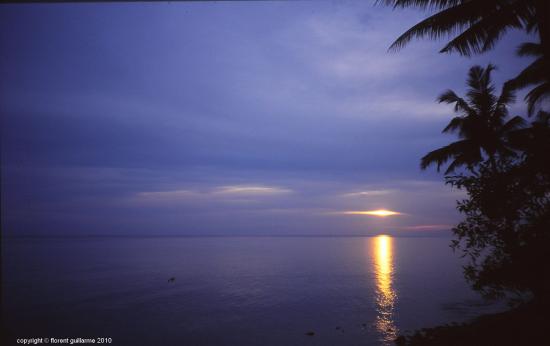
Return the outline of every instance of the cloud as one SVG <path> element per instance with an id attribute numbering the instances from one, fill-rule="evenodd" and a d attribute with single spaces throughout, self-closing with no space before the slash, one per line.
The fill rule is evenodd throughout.
<path id="1" fill-rule="evenodd" d="M 265 186 L 243 185 L 236 185 L 234 186 L 222 186 L 215 189 L 214 194 L 245 195 L 257 196 L 268 195 L 277 195 L 291 193 L 292 190 L 285 188 Z"/>
<path id="2" fill-rule="evenodd" d="M 384 190 L 369 190 L 363 191 L 353 192 L 342 194 L 342 196 L 347 197 L 362 197 L 381 196 L 390 194 L 395 191 L 393 190 L 388 189 Z"/>
<path id="3" fill-rule="evenodd" d="M 185 198 L 196 197 L 201 196 L 202 193 L 188 190 L 174 190 L 172 191 L 163 191 L 145 192 L 141 192 L 137 193 L 138 198 L 151 199 L 168 199 L 175 200 Z"/>
<path id="4" fill-rule="evenodd" d="M 185 200 L 198 202 L 198 200 L 220 200 L 232 202 L 248 202 L 253 201 L 253 198 L 263 198 L 273 196 L 288 194 L 293 192 L 291 189 L 273 186 L 261 185 L 227 185 L 209 188 L 201 190 L 185 189 L 180 189 L 161 191 L 157 191 L 139 192 L 135 194 L 136 200 L 147 201 L 173 201 L 175 202 Z"/>
<path id="5" fill-rule="evenodd" d="M 451 118 L 452 110 L 450 106 L 434 102 L 434 97 L 425 97 L 423 94 L 406 91 L 407 92 L 394 92 L 386 94 L 378 94 L 372 93 L 368 96 L 359 96 L 349 97 L 341 103 L 341 107 L 342 113 L 352 117 L 365 118 L 385 118 L 391 114 L 393 118 L 406 119 L 410 120 L 415 119 L 421 119 L 429 121 L 444 121 Z"/>
<path id="6" fill-rule="evenodd" d="M 60 232 L 67 230 L 150 232 L 161 229 L 177 233 L 225 230 L 233 226 L 235 231 L 304 233 L 373 232 L 382 228 L 416 227 L 452 224 L 457 218 L 454 201 L 465 193 L 449 189 L 433 172 L 419 173 L 418 160 L 423 154 L 446 143 L 447 138 L 437 135 L 448 119 L 449 107 L 433 102 L 438 93 L 450 87 L 462 94 L 467 67 L 501 56 L 513 56 L 514 43 L 504 42 L 511 54 L 492 53 L 466 60 L 436 54 L 439 45 L 425 41 L 412 45 L 398 54 L 386 53 L 391 41 L 419 19 L 420 14 L 366 6 L 363 2 L 263 2 L 257 6 L 246 3 L 228 5 L 208 3 L 199 11 L 187 6 L 155 6 L 154 14 L 138 6 L 130 12 L 70 9 L 62 13 L 51 9 L 7 9 L 0 14 L 0 30 L 12 33 L 2 41 L 3 83 L 0 89 L 2 104 L 2 158 L 3 228 Z M 328 213 L 335 210 L 362 211 L 380 208 L 403 211 L 409 216 L 391 218 L 343 217 Z M 504 80 L 514 74 L 500 70 L 498 76 Z M 508 63 L 518 70 L 523 64 Z M 143 15 L 150 19 L 143 26 Z"/>

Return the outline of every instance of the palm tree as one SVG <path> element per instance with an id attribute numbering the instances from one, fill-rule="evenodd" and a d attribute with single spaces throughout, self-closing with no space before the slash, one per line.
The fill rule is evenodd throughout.
<path id="1" fill-rule="evenodd" d="M 522 118 L 518 116 L 506 121 L 508 114 L 508 105 L 514 101 L 515 97 L 513 89 L 510 83 L 505 83 L 499 96 L 495 96 L 495 88 L 491 80 L 491 72 L 496 68 L 490 64 L 485 68 L 476 65 L 469 70 L 467 81 L 468 90 L 465 99 L 460 97 L 453 90 L 448 90 L 438 97 L 438 102 L 443 103 L 454 104 L 454 111 L 459 114 L 452 119 L 442 132 L 447 133 L 457 132 L 459 140 L 446 146 L 428 153 L 421 160 L 421 168 L 425 169 L 432 164 L 436 164 L 438 171 L 447 161 L 452 160 L 445 173 L 449 174 L 461 166 L 465 166 L 472 171 L 476 164 L 487 159 L 493 169 L 497 170 L 497 161 L 499 157 L 513 156 L 514 152 L 507 144 L 507 136 L 513 131 L 522 127 L 524 122 Z"/>
<path id="2" fill-rule="evenodd" d="M 456 51 L 463 55 L 470 55 L 474 53 L 480 53 L 491 49 L 501 36 L 509 29 L 522 29 L 528 32 L 538 31 L 540 38 L 541 44 L 546 47 L 550 44 L 550 3 L 546 0 L 379 0 L 377 1 L 396 8 L 414 7 L 424 10 L 434 10 L 439 11 L 414 26 L 401 35 L 392 45 L 393 49 L 401 48 L 414 38 L 428 36 L 432 38 L 439 38 L 445 35 L 451 35 L 458 33 L 440 52 L 447 52 Z"/>
<path id="3" fill-rule="evenodd" d="M 457 52 L 462 55 L 468 56 L 484 52 L 491 49 L 502 36 L 510 29 L 520 29 L 529 33 L 537 32 L 541 42 L 537 50 L 537 54 L 547 67 L 550 63 L 550 0 L 378 0 L 378 2 L 397 8 L 413 7 L 436 12 L 411 28 L 404 33 L 391 45 L 390 50 L 398 50 L 407 44 L 414 38 L 428 37 L 436 39 L 446 36 L 452 37 L 450 41 L 439 52 Z M 537 81 L 523 78 L 521 83 L 514 84 L 515 87 L 524 87 L 535 84 L 537 85 L 526 99 L 529 105 L 531 115 L 535 106 L 542 97 L 550 96 L 550 72 L 548 68 L 539 69 L 539 77 Z M 546 83 L 545 88 L 539 85 L 540 79 Z"/>

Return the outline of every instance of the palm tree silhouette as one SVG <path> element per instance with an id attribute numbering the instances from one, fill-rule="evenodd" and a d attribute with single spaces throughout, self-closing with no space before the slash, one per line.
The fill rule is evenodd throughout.
<path id="1" fill-rule="evenodd" d="M 524 30 L 528 33 L 538 32 L 541 44 L 532 44 L 522 45 L 518 51 L 519 55 L 534 55 L 539 58 L 517 77 L 513 87 L 520 88 L 536 85 L 526 97 L 529 107 L 529 115 L 534 114 L 534 108 L 542 98 L 550 96 L 550 29 L 550 0 L 378 0 L 377 2 L 398 8 L 413 7 L 437 12 L 412 27 L 394 41 L 389 50 L 397 50 L 405 46 L 414 38 L 428 37 L 434 39 L 448 36 L 452 38 L 439 52 L 455 52 L 467 56 L 484 52 L 493 48 L 497 41 L 510 29 Z"/>
<path id="2" fill-rule="evenodd" d="M 538 32 L 542 44 L 545 48 L 545 55 L 550 56 L 550 2 L 546 0 L 381 0 L 377 1 L 396 8 L 414 7 L 426 10 L 434 10 L 438 11 L 414 26 L 401 35 L 392 45 L 391 49 L 399 49 L 408 43 L 411 39 L 423 37 L 438 38 L 447 35 L 457 34 L 440 52 L 451 52 L 455 51 L 463 55 L 469 55 L 483 52 L 491 49 L 504 33 L 510 29 L 522 29 L 528 32 Z"/>
<path id="3" fill-rule="evenodd" d="M 518 116 L 506 121 L 508 114 L 508 104 L 514 101 L 515 97 L 513 89 L 510 83 L 505 83 L 499 96 L 495 96 L 495 88 L 491 80 L 491 74 L 495 67 L 490 64 L 485 68 L 476 65 L 469 70 L 467 81 L 468 90 L 465 99 L 460 97 L 452 90 L 445 91 L 437 100 L 441 103 L 454 104 L 454 110 L 457 114 L 441 132 L 446 133 L 457 133 L 460 140 L 430 152 L 421 159 L 421 168 L 425 169 L 431 165 L 436 163 L 438 172 L 447 161 L 452 160 L 445 173 L 450 174 L 462 165 L 472 171 L 477 163 L 488 160 L 493 169 L 497 171 L 497 159 L 516 155 L 507 142 L 508 134 L 524 126 L 524 120 Z"/>

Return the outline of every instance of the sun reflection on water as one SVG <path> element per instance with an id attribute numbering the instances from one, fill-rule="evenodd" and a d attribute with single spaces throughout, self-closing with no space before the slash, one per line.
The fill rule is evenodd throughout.
<path id="1" fill-rule="evenodd" d="M 394 308 L 396 303 L 397 297 L 396 293 L 393 287 L 393 277 L 394 273 L 393 256 L 393 240 L 390 236 L 384 235 L 380 235 L 369 239 L 370 243 L 370 253 L 373 254 L 373 270 L 375 277 L 376 285 L 376 294 L 375 294 L 377 314 L 375 325 L 376 328 L 381 335 L 384 344 L 392 344 L 398 335 L 398 331 L 394 319 Z"/>

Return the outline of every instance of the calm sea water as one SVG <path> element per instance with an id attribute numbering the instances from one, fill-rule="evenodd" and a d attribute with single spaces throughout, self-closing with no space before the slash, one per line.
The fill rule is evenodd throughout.
<path id="1" fill-rule="evenodd" d="M 16 338 L 45 337 L 55 338 L 78 337 L 86 338 L 111 337 L 114 345 L 387 345 L 403 331 L 455 321 L 462 321 L 493 309 L 468 288 L 463 278 L 459 260 L 449 247 L 449 238 L 395 238 L 379 236 L 375 237 L 216 237 L 98 238 L 4 239 L 2 246 L 2 317 L 8 340 L 15 345 Z"/>

